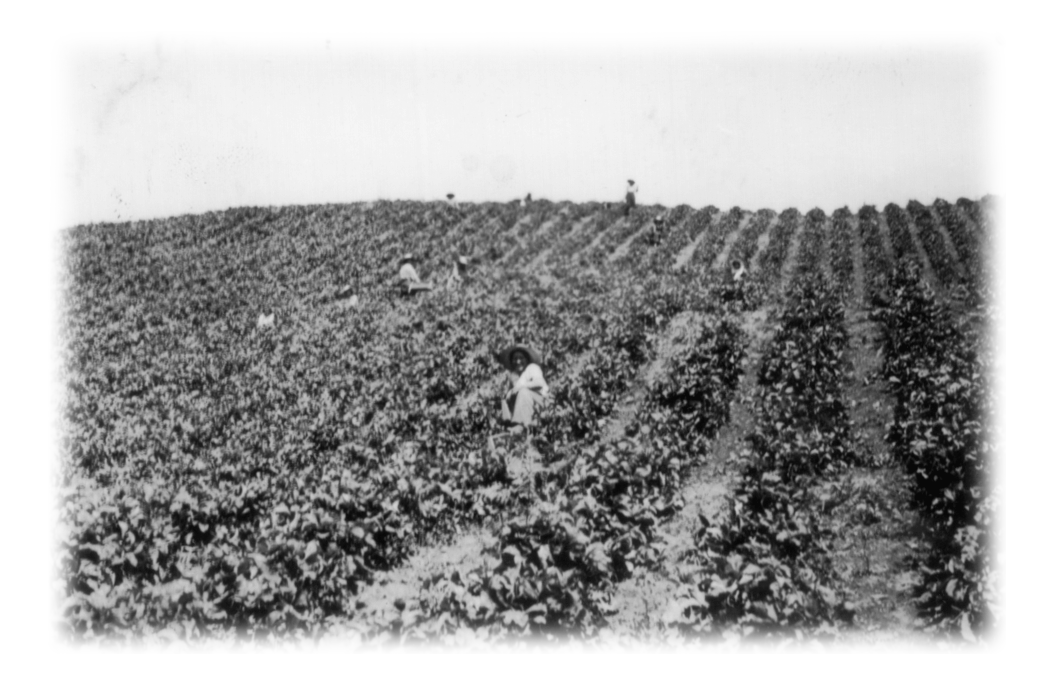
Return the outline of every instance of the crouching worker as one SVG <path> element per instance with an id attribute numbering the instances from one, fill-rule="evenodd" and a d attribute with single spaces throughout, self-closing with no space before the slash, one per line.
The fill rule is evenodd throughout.
<path id="1" fill-rule="evenodd" d="M 727 302 L 745 302 L 745 277 L 747 272 L 745 264 L 737 258 L 731 262 L 729 269 L 729 274 L 722 289 L 722 299 Z"/>
<path id="2" fill-rule="evenodd" d="M 430 291 L 434 288 L 431 284 L 422 282 L 413 265 L 415 261 L 414 256 L 408 253 L 402 257 L 400 262 L 399 277 L 400 285 L 404 288 L 404 292 L 411 295 L 423 291 Z"/>
<path id="3" fill-rule="evenodd" d="M 519 432 L 533 426 L 535 409 L 544 406 L 549 396 L 549 388 L 544 379 L 541 368 L 541 356 L 532 349 L 522 345 L 514 345 L 494 355 L 499 363 L 510 372 L 513 378 L 513 387 L 507 392 L 502 401 L 502 414 L 504 422 L 513 425 L 513 432 Z"/>

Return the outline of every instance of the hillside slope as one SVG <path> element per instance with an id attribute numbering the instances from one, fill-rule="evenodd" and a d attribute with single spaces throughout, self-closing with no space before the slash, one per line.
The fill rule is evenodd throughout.
<path id="1" fill-rule="evenodd" d="M 992 198 L 836 213 L 640 206 L 628 218 L 600 203 L 462 204 L 387 202 L 280 208 L 245 208 L 156 221 L 80 226 L 66 232 L 63 280 L 65 405 L 60 510 L 63 625 L 77 639 L 172 639 L 336 635 L 372 640 L 688 639 L 700 625 L 758 635 L 877 640 L 933 635 L 974 638 L 991 625 L 991 589 L 956 600 L 954 614 L 915 610 L 927 576 L 925 510 L 910 504 L 911 486 L 893 425 L 912 408 L 882 374 L 895 319 L 882 313 L 905 302 L 891 281 L 921 277 L 923 295 L 969 334 L 961 344 L 983 363 Z M 816 347 L 835 363 L 851 458 L 794 492 L 815 508 L 817 535 L 838 535 L 838 543 L 816 552 L 822 580 L 802 585 L 809 612 L 785 612 L 787 596 L 686 622 L 685 597 L 727 570 L 693 570 L 706 524 L 729 515 L 733 492 L 759 456 L 755 434 L 770 425 L 771 399 L 757 381 L 793 308 L 830 312 L 827 325 L 846 328 L 845 347 Z M 501 431 L 496 403 L 507 381 L 490 352 L 523 341 L 541 351 L 553 397 L 530 444 L 487 440 Z M 435 291 L 407 298 L 393 287 L 400 257 L 410 251 Z M 975 589 L 988 583 L 986 556 L 972 557 L 956 582 Z M 469 279 L 461 287 L 444 287 L 457 255 L 470 259 Z M 735 257 L 752 266 L 742 285 L 732 285 L 729 264 Z M 967 420 L 984 423 L 987 409 L 970 397 Z M 951 438 L 940 438 L 933 448 L 951 451 Z M 509 467 L 532 464 L 526 479 Z M 651 230 L 662 213 L 667 231 Z"/>

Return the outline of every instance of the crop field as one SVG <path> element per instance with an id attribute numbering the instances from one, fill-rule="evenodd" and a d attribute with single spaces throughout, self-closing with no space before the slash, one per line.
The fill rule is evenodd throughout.
<path id="1" fill-rule="evenodd" d="M 402 201 L 232 210 L 151 221 L 74 227 L 64 233 L 62 446 L 57 487 L 56 611 L 62 634 L 70 641 L 145 644 L 187 641 L 337 640 L 358 645 L 604 642 L 679 645 L 734 641 L 784 644 L 977 643 L 999 629 L 998 561 L 992 540 L 999 494 L 993 482 L 989 267 L 994 198 L 835 211 L 639 206 L 626 218 L 620 205 L 544 201 L 450 205 Z M 510 382 L 492 353 L 517 341 L 539 350 L 551 396 L 529 441 L 503 435 L 499 403 Z M 400 256 L 411 251 L 436 290 L 407 298 L 392 287 Z M 457 254 L 471 258 L 463 286 L 443 287 Z M 732 260 L 748 265 L 744 281 L 732 282 Z M 651 231 L 657 216 L 665 216 L 665 232 Z"/>

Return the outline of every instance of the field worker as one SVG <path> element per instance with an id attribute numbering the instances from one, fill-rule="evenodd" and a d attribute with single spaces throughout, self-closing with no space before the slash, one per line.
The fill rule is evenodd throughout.
<path id="1" fill-rule="evenodd" d="M 739 260 L 737 259 L 732 261 L 731 267 L 732 269 L 732 279 L 734 284 L 740 284 L 742 279 L 746 273 L 745 265 Z"/>
<path id="2" fill-rule="evenodd" d="M 665 235 L 665 225 L 663 216 L 660 215 L 655 218 L 652 227 L 650 238 L 653 245 L 663 239 Z"/>
<path id="3" fill-rule="evenodd" d="M 636 201 L 636 195 L 639 189 L 639 188 L 635 183 L 633 179 L 629 179 L 626 191 L 624 211 L 624 216 L 628 216 L 631 210 L 635 207 Z"/>
<path id="4" fill-rule="evenodd" d="M 412 254 L 407 253 L 402 257 L 399 272 L 399 279 L 404 287 L 407 294 L 413 294 L 420 291 L 430 291 L 434 288 L 431 284 L 422 282 L 413 265 L 415 260 Z"/>
<path id="5" fill-rule="evenodd" d="M 510 372 L 513 380 L 513 386 L 506 394 L 502 402 L 502 415 L 505 422 L 528 428 L 532 426 L 535 408 L 544 405 L 549 395 L 549 388 L 544 379 L 541 368 L 541 356 L 532 349 L 523 345 L 513 345 L 495 354 L 497 361 Z"/>
<path id="6" fill-rule="evenodd" d="M 467 275 L 468 265 L 468 261 L 464 256 L 459 256 L 454 263 L 453 269 L 446 282 L 447 288 L 454 288 L 460 286 Z"/>
<path id="7" fill-rule="evenodd" d="M 457 208 L 457 204 L 455 200 L 455 195 L 452 193 L 448 193 L 446 196 L 448 206 L 452 207 L 456 209 Z"/>

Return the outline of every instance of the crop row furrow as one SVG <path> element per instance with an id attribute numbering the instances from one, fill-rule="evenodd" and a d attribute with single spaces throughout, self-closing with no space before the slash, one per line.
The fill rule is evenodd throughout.
<path id="1" fill-rule="evenodd" d="M 831 559 L 832 533 L 822 517 L 822 503 L 815 493 L 816 485 L 854 459 L 848 416 L 842 395 L 843 373 L 841 359 L 847 340 L 839 298 L 817 274 L 802 274 L 791 288 L 774 337 L 764 354 L 753 401 L 754 425 L 727 512 L 713 523 L 702 515 L 694 546 L 685 560 L 684 580 L 663 622 L 673 631 L 688 637 L 727 636 L 730 632 L 753 638 L 787 638 L 832 635 L 838 627 L 852 623 L 852 610 L 835 590 L 835 575 Z"/>
<path id="2" fill-rule="evenodd" d="M 916 589 L 918 611 L 932 629 L 972 640 L 994 625 L 997 603 L 992 553 L 990 544 L 995 502 L 991 480 L 991 439 L 985 427 L 992 400 L 986 381 L 991 363 L 983 338 L 966 334 L 912 270 L 898 270 L 891 280 L 887 306 L 876 309 L 874 315 L 883 328 L 883 373 L 895 397 L 894 420 L 887 436 L 893 455 L 913 479 L 913 500 L 929 526 L 925 538 L 929 548 L 918 559 L 919 580 Z"/>

